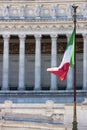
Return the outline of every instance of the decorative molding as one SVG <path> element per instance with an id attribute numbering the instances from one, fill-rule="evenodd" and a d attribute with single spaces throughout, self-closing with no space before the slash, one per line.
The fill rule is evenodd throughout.
<path id="1" fill-rule="evenodd" d="M 10 36 L 9 34 L 4 34 L 3 36 L 4 40 L 9 40 Z"/>
<path id="2" fill-rule="evenodd" d="M 63 123 L 64 121 L 64 114 L 60 113 L 55 113 L 57 114 L 53 113 L 50 118 L 54 121 L 53 122 Z"/>
<path id="3" fill-rule="evenodd" d="M 60 1 L 39 1 L 29 1 L 27 0 L 26 2 L 20 1 L 22 0 L 18 1 L 16 0 L 16 2 L 15 4 L 15 0 L 10 0 L 12 1 L 6 0 L 8 1 L 0 1 L 0 35 L 4 34 L 5 32 L 10 34 L 17 35 L 21 33 L 21 32 L 26 35 L 31 34 L 31 35 L 42 34 L 56 34 L 71 33 L 71 32 L 73 28 L 73 22 L 72 18 L 73 14 L 72 5 L 73 4 L 72 2 L 68 0 L 68 2 Z M 77 12 L 77 33 L 85 33 L 87 29 L 87 3 L 84 1 L 77 0 L 74 2 L 77 2 L 78 6 L 79 6 Z"/>
<path id="4" fill-rule="evenodd" d="M 82 104 L 86 104 L 87 106 L 87 98 L 85 98 Z"/>
<path id="5" fill-rule="evenodd" d="M 25 40 L 26 36 L 27 35 L 21 34 L 19 36 L 19 40 Z"/>

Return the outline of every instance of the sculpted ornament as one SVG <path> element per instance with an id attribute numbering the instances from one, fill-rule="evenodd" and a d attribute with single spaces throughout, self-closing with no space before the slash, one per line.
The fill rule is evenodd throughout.
<path id="1" fill-rule="evenodd" d="M 4 9 L 4 13 L 3 11 L 5 17 L 9 17 L 9 13 L 10 5 L 5 5 Z"/>
<path id="2" fill-rule="evenodd" d="M 55 4 L 54 4 L 51 9 L 51 14 L 52 18 L 56 18 L 56 14 L 57 8 Z"/>
<path id="3" fill-rule="evenodd" d="M 36 17 L 40 17 L 41 11 L 41 5 L 37 4 L 35 8 L 35 15 Z"/>
<path id="4" fill-rule="evenodd" d="M 83 15 L 82 12 L 83 9 L 81 4 L 79 4 L 77 10 L 77 15 L 80 15 L 78 16 Z"/>
<path id="5" fill-rule="evenodd" d="M 22 19 L 25 15 L 25 5 L 24 5 L 20 7 L 20 16 Z"/>
<path id="6" fill-rule="evenodd" d="M 87 18 L 87 4 L 86 4 L 83 10 L 84 17 Z"/>
<path id="7" fill-rule="evenodd" d="M 61 16 L 66 16 L 67 14 L 67 10 L 66 5 L 59 5 L 58 8 L 58 15 Z"/>
<path id="8" fill-rule="evenodd" d="M 72 18 L 72 7 L 69 3 L 67 6 L 67 16 L 68 18 Z"/>
<path id="9" fill-rule="evenodd" d="M 83 104 L 86 104 L 87 106 L 87 98 L 85 98 L 83 102 Z"/>
<path id="10" fill-rule="evenodd" d="M 51 115 L 51 119 L 55 122 L 59 122 L 63 123 L 64 119 L 64 114 L 60 114 L 56 113 Z"/>

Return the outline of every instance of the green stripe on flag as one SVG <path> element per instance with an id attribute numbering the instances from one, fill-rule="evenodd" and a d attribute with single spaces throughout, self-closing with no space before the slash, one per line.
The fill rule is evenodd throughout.
<path id="1" fill-rule="evenodd" d="M 75 34 L 74 29 L 73 31 L 70 38 L 68 43 L 66 49 L 70 46 L 68 45 L 72 45 L 72 50 L 70 60 L 70 66 L 73 67 L 74 63 L 74 56 L 75 44 Z"/>
<path id="2" fill-rule="evenodd" d="M 74 59 L 75 47 L 75 33 L 74 30 L 71 36 L 70 41 L 72 44 L 73 45 L 72 50 L 70 61 L 70 66 L 73 67 L 74 65 Z"/>

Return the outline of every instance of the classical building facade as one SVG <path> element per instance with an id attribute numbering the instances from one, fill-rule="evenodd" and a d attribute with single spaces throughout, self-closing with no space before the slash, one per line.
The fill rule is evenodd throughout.
<path id="1" fill-rule="evenodd" d="M 80 90 L 81 94 L 85 92 L 86 95 L 87 85 L 87 55 L 86 51 L 87 47 L 87 0 L 79 1 L 81 0 L 74 1 L 70 0 L 64 1 L 65 0 L 57 1 L 34 0 L 36 1 L 28 0 L 24 1 L 20 0 L 18 1 L 13 0 L 11 1 L 7 0 L 2 1 L 4 2 L 0 1 L 0 87 L 0 91 L 1 95 L 8 93 L 7 95 L 15 93 L 14 91 L 19 94 L 20 92 L 24 94 L 29 93 L 32 98 L 32 94 L 38 94 L 42 93 L 44 94 L 48 93 L 48 98 L 51 93 L 55 94 L 61 91 L 70 95 L 69 91 L 73 93 L 73 68 L 70 68 L 67 78 L 64 82 L 61 82 L 56 76 L 49 73 L 45 70 L 49 67 L 58 66 L 61 62 L 64 52 L 67 43 L 73 30 L 73 10 L 72 5 L 74 4 L 78 5 L 77 12 L 76 36 L 76 82 L 77 90 Z"/>
<path id="2" fill-rule="evenodd" d="M 67 78 L 63 83 L 56 76 L 49 73 L 45 70 L 49 67 L 59 66 L 61 62 L 66 46 L 74 27 L 73 22 L 73 10 L 72 5 L 74 4 L 78 5 L 77 12 L 76 35 L 76 77 L 77 99 L 77 114 L 78 124 L 79 130 L 87 130 L 87 115 L 86 117 L 87 109 L 87 99 L 83 99 L 87 97 L 87 0 L 40 0 L 0 0 L 0 130 L 36 130 L 72 130 L 73 112 L 73 90 L 74 86 L 73 82 L 74 76 L 73 72 L 74 72 L 73 68 L 70 68 Z M 84 117 L 84 123 L 82 118 L 82 117 Z"/>
<path id="3" fill-rule="evenodd" d="M 35 95 L 39 92 L 46 94 L 46 93 L 50 94 L 50 92 L 56 93 L 62 90 L 68 92 L 73 92 L 73 68 L 70 68 L 66 81 L 62 82 L 54 75 L 48 73 L 46 70 L 48 67 L 59 66 L 67 43 L 73 30 L 73 10 L 72 5 L 74 4 L 78 5 L 77 12 L 76 36 L 76 85 L 78 90 L 82 90 L 80 92 L 86 92 L 87 88 L 87 55 L 86 51 L 87 47 L 87 0 L 79 1 L 81 0 L 74 1 L 70 0 L 64 1 L 65 0 L 57 1 L 51 1 L 39 0 L 35 1 L 29 0 L 24 1 L 20 0 L 19 1 L 15 0 L 9 1 L 10 0 L 5 0 L 0 2 L 0 87 L 0 91 L 1 95 L 7 92 L 8 96 L 15 91 L 17 92 L 15 93 L 26 92 L 28 95 L 28 91 L 32 96 L 32 91 Z"/>
<path id="4" fill-rule="evenodd" d="M 87 90 L 87 67 L 86 69 L 87 64 L 86 48 L 87 40 L 87 3 L 85 0 L 83 1 L 78 0 L 74 2 L 74 1 L 54 1 L 56 2 L 50 1 L 30 1 L 32 0 L 26 1 L 11 1 L 3 0 L 5 1 L 0 1 L 0 81 L 1 91 L 8 90 L 19 90 L 17 91 L 24 90 L 58 90 L 62 89 L 71 90 L 73 89 L 73 71 L 74 70 L 70 69 L 67 79 L 64 83 L 60 81 L 59 80 L 58 78 L 53 75 L 51 75 L 47 72 L 46 71 L 47 68 L 51 66 L 58 66 L 60 63 L 67 43 L 73 29 L 73 9 L 72 7 L 73 3 L 77 4 L 78 5 L 77 12 L 77 17 L 76 46 L 77 58 L 76 56 L 77 64 L 77 89 Z"/>

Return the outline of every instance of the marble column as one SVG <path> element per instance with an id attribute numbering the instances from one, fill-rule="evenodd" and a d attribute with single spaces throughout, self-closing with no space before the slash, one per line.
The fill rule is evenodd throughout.
<path id="1" fill-rule="evenodd" d="M 73 88 L 74 82 L 73 84 L 74 80 L 74 68 L 72 67 L 70 67 L 68 72 L 67 79 L 67 90 L 72 90 Z M 71 35 L 69 33 L 67 36 L 67 43 L 69 40 Z"/>
<path id="2" fill-rule="evenodd" d="M 20 90 L 24 90 L 25 88 L 24 79 L 25 81 L 25 35 L 19 35 L 20 44 L 19 47 L 20 45 L 19 49 L 20 47 L 19 52 L 19 82 L 18 89 Z"/>
<path id="3" fill-rule="evenodd" d="M 51 35 L 51 67 L 57 67 L 57 35 Z M 57 76 L 53 74 L 51 74 L 51 90 L 57 90 Z"/>
<path id="4" fill-rule="evenodd" d="M 35 89 L 33 90 L 41 90 L 41 35 L 35 35 L 36 44 L 35 51 Z"/>
<path id="5" fill-rule="evenodd" d="M 3 35 L 4 40 L 4 44 L 3 57 L 3 75 L 2 79 L 3 77 L 2 82 L 2 90 L 8 90 L 9 88 L 9 81 L 8 80 L 9 76 L 8 78 L 9 74 L 9 35 Z"/>
<path id="6" fill-rule="evenodd" d="M 83 46 L 83 89 L 86 90 L 87 90 L 87 34 L 83 34 L 83 43 L 84 41 Z"/>

